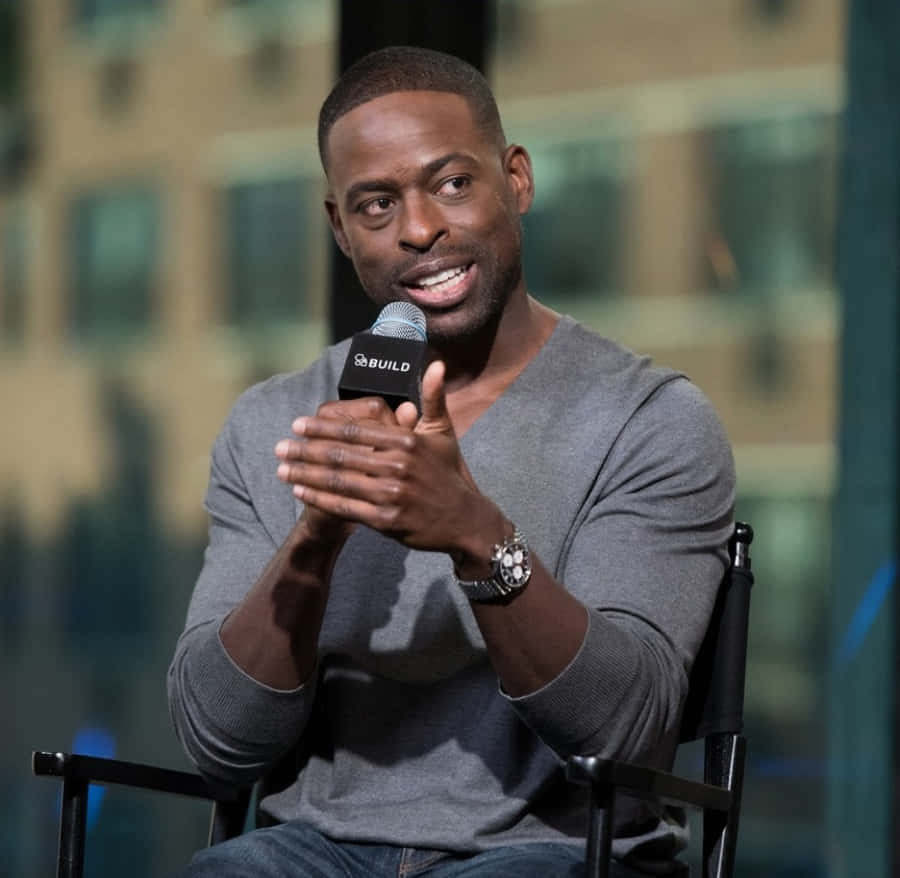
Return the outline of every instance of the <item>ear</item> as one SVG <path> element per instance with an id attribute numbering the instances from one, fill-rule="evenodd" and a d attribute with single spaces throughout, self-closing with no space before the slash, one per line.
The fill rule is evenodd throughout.
<path id="1" fill-rule="evenodd" d="M 510 144 L 505 150 L 503 158 L 503 166 L 516 200 L 519 214 L 524 215 L 529 209 L 534 199 L 534 181 L 531 160 L 527 151 L 523 146 L 516 144 Z"/>
<path id="2" fill-rule="evenodd" d="M 333 195 L 329 192 L 326 197 L 324 202 L 330 226 L 336 242 L 341 250 L 347 258 L 352 258 L 348 239 L 344 231 L 343 225 L 338 206 Z"/>

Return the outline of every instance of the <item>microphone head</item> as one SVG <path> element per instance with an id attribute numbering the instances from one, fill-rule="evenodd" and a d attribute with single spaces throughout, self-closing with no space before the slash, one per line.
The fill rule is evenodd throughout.
<path id="1" fill-rule="evenodd" d="M 410 339 L 423 342 L 427 340 L 426 331 L 426 319 L 422 310 L 417 306 L 408 302 L 396 301 L 388 304 L 381 311 L 369 331 L 373 335 Z"/>

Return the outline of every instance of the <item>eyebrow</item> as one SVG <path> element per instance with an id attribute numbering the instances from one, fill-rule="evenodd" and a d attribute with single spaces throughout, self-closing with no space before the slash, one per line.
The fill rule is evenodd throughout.
<path id="1" fill-rule="evenodd" d="M 376 178 L 374 179 L 360 181 L 350 186 L 344 198 L 345 205 L 349 208 L 357 196 L 369 192 L 378 192 L 389 191 L 397 188 L 396 181 L 386 178 Z M 422 176 L 431 177 L 451 162 L 459 160 L 472 163 L 472 156 L 461 152 L 452 152 L 436 158 L 425 164 L 420 171 Z"/>

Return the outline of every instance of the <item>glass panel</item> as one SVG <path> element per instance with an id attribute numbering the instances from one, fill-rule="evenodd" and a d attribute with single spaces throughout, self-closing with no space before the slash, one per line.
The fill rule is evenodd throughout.
<path id="1" fill-rule="evenodd" d="M 759 294 L 770 288 L 789 290 L 827 283 L 832 276 L 831 245 L 834 223 L 831 187 L 822 183 L 830 179 L 834 160 L 834 117 L 800 114 L 787 109 L 780 117 L 740 122 L 715 130 L 710 133 L 715 227 L 718 243 L 730 253 L 721 254 L 734 273 L 723 270 L 717 280 L 737 285 L 741 290 Z M 709 267 L 723 266 L 722 256 Z"/>
<path id="2" fill-rule="evenodd" d="M 150 318 L 158 283 L 160 206 L 156 193 L 143 185 L 88 193 L 77 197 L 72 206 L 72 261 L 73 267 L 72 326 L 79 337 L 113 337 L 143 329 Z"/>
<path id="3" fill-rule="evenodd" d="M 159 29 L 167 5 L 166 0 L 75 0 L 72 9 L 72 22 L 76 37 L 84 40 L 90 45 L 93 54 L 113 58 L 113 66 L 122 68 L 127 58 L 138 52 Z"/>
<path id="4" fill-rule="evenodd" d="M 535 177 L 539 181 L 533 206 L 524 219 L 524 252 L 525 275 L 530 289 L 550 304 L 556 301 L 569 303 L 570 299 L 589 298 L 617 293 L 621 289 L 624 183 L 620 144 L 613 141 L 577 141 L 531 149 Z"/>
<path id="5" fill-rule="evenodd" d="M 77 0 L 74 7 L 77 21 L 84 23 L 90 23 L 104 18 L 121 17 L 156 9 L 163 5 L 164 0 Z"/>
<path id="6" fill-rule="evenodd" d="M 753 566 L 758 585 L 752 599 L 745 732 L 750 744 L 741 828 L 740 861 L 743 875 L 773 874 L 775 862 L 783 875 L 824 875 L 823 825 L 825 818 L 824 780 L 827 749 L 827 669 L 830 661 L 828 598 L 827 586 L 831 569 L 831 497 L 794 491 L 783 494 L 752 494 L 753 483 L 747 485 L 738 500 L 738 514 L 754 524 Z"/>
<path id="7" fill-rule="evenodd" d="M 296 43 L 314 44 L 326 37 L 333 39 L 335 35 L 337 14 L 336 4 L 324 3 L 319 0 L 223 0 L 218 9 L 217 22 L 219 33 L 226 43 L 231 45 L 244 44 L 247 38 L 261 37 Z"/>
<path id="8" fill-rule="evenodd" d="M 227 251 L 230 257 L 228 319 L 243 326 L 261 327 L 302 320 L 308 314 L 304 299 L 307 277 L 304 271 L 309 262 L 307 250 L 311 243 L 306 221 L 313 192 L 312 182 L 296 178 L 237 184 L 230 187 L 227 193 Z"/>

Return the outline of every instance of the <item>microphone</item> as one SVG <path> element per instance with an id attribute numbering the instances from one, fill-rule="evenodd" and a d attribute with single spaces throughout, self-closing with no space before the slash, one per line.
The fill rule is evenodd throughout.
<path id="1" fill-rule="evenodd" d="M 420 384 L 427 344 L 425 314 L 413 303 L 396 301 L 388 304 L 381 311 L 370 329 L 354 335 L 338 385 L 339 399 L 351 399 L 366 396 L 381 396 L 393 411 L 404 401 L 412 401 L 420 410 Z"/>

